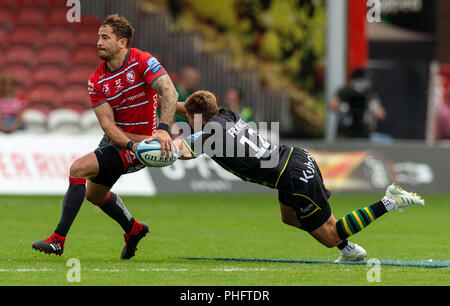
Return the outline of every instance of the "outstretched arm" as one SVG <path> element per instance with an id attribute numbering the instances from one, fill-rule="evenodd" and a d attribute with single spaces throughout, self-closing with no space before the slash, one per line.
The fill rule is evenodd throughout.
<path id="1" fill-rule="evenodd" d="M 190 149 L 186 146 L 182 140 L 183 139 L 177 139 L 173 141 L 174 146 L 179 150 L 180 154 L 179 159 L 182 160 L 186 160 L 193 159 L 194 157 Z"/>

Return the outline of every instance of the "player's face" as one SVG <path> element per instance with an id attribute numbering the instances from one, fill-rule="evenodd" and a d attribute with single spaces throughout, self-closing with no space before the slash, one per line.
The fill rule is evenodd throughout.
<path id="1" fill-rule="evenodd" d="M 98 35 L 98 39 L 97 44 L 98 54 L 100 58 L 105 61 L 110 61 L 118 54 L 120 50 L 123 46 L 123 39 L 118 39 L 116 35 L 113 33 L 112 28 L 108 25 L 99 27 Z"/>

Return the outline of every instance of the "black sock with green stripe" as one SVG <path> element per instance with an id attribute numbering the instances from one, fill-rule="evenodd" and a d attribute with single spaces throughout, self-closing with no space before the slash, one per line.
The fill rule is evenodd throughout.
<path id="1" fill-rule="evenodd" d="M 353 235 L 359 232 L 387 212 L 388 212 L 387 205 L 389 205 L 384 198 L 383 200 L 372 205 L 361 209 L 356 210 L 347 215 L 341 219 L 337 221 L 336 226 L 337 231 L 340 238 L 345 241 L 348 237 Z"/>

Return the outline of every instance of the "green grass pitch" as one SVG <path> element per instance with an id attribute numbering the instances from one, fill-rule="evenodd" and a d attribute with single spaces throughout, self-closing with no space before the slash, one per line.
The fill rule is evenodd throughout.
<path id="1" fill-rule="evenodd" d="M 270 195 L 162 195 L 151 197 L 122 197 L 127 207 L 138 220 L 148 222 L 151 231 L 138 247 L 137 256 L 126 262 L 119 259 L 124 242 L 121 228 L 96 207 L 85 201 L 67 239 L 63 256 L 57 257 L 34 251 L 31 247 L 31 242 L 46 238 L 55 228 L 60 217 L 62 196 L 0 196 L 0 230 L 2 238 L 0 245 L 0 285 L 86 285 L 227 286 L 370 285 L 443 285 L 450 286 L 450 269 L 400 266 L 381 266 L 379 282 L 369 282 L 367 276 L 372 267 L 365 265 L 338 265 L 330 262 L 338 257 L 338 249 L 326 249 L 305 232 L 281 224 L 276 194 Z M 402 212 L 395 211 L 387 214 L 350 239 L 367 249 L 369 259 L 408 261 L 448 261 L 450 257 L 450 196 L 442 195 L 425 196 L 427 207 L 413 207 Z M 376 195 L 338 195 L 333 195 L 330 202 L 335 216 L 339 218 L 353 210 L 374 203 L 380 198 Z M 80 265 L 80 283 L 68 282 L 67 274 L 71 267 L 66 264 L 70 258 L 78 258 Z M 184 258 L 270 259 L 274 262 L 252 261 L 191 260 Z M 279 262 L 275 260 L 314 260 L 309 263 Z"/>

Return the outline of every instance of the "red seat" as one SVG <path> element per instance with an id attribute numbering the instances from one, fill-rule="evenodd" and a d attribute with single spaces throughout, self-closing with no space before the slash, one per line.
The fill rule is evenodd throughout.
<path id="1" fill-rule="evenodd" d="M 30 105 L 40 105 L 46 107 L 53 108 L 55 107 L 55 103 L 60 95 L 60 92 L 56 89 L 51 86 L 47 85 L 42 85 L 44 86 L 39 86 L 33 87 L 29 93 L 28 98 L 29 96 Z"/>
<path id="2" fill-rule="evenodd" d="M 81 22 L 77 25 L 81 28 L 93 30 L 98 30 L 102 23 L 102 20 L 95 16 L 86 15 L 82 15 L 81 18 Z"/>
<path id="3" fill-rule="evenodd" d="M 7 51 L 6 56 L 6 64 L 10 65 L 14 65 L 18 64 L 25 65 L 31 69 L 35 66 L 36 62 L 36 55 L 34 51 L 29 47 L 25 46 L 13 46 Z"/>
<path id="4" fill-rule="evenodd" d="M 33 81 L 35 85 L 50 85 L 56 88 L 56 89 L 60 89 L 64 87 L 65 83 L 65 77 L 66 73 L 65 70 L 57 66 L 42 66 L 33 72 Z"/>
<path id="5" fill-rule="evenodd" d="M 81 110 L 85 110 L 91 107 L 91 104 L 87 88 L 88 87 L 76 85 L 68 87 L 64 90 L 62 98 L 57 104 L 58 107 L 63 107 Z"/>
<path id="6" fill-rule="evenodd" d="M 80 66 L 78 67 L 76 66 L 67 73 L 66 78 L 66 84 L 78 85 L 87 86 L 88 81 L 91 76 L 95 71 L 96 68 L 93 69 L 89 67 L 85 66 Z"/>
<path id="7" fill-rule="evenodd" d="M 85 29 L 81 29 L 78 33 L 77 31 L 76 40 L 76 44 L 80 47 L 95 47 L 97 43 L 98 37 L 98 29 L 91 29 L 87 28 Z"/>
<path id="8" fill-rule="evenodd" d="M 26 45 L 32 48 L 39 48 L 41 45 L 43 36 L 41 31 L 33 27 L 22 27 L 14 30 L 10 35 L 10 42 L 11 44 L 22 45 Z"/>
<path id="9" fill-rule="evenodd" d="M 44 65 L 48 64 L 49 65 L 58 65 L 62 67 L 67 67 L 67 62 L 71 53 L 62 47 L 58 46 L 50 46 L 45 48 L 41 51 L 41 52 L 39 56 L 39 64 Z"/>
<path id="10" fill-rule="evenodd" d="M 32 74 L 31 70 L 26 66 L 20 65 L 13 65 L 7 67 L 7 71 L 9 71 L 17 81 L 17 86 L 23 90 L 27 90 L 32 84 L 33 83 Z"/>
<path id="11" fill-rule="evenodd" d="M 5 30 L 11 31 L 14 27 L 16 22 L 16 17 L 14 13 L 11 12 L 13 11 L 6 8 L 0 7 L 0 28 L 2 28 Z M 0 1 L 1 4 L 3 2 L 1 1 Z"/>
<path id="12" fill-rule="evenodd" d="M 16 1 L 20 3 L 20 7 L 23 8 L 37 8 L 43 10 L 49 10 L 47 9 L 51 8 L 51 1 L 47 0 L 18 0 Z M 60 3 L 63 2 L 65 5 L 66 1 L 60 1 L 59 1 Z"/>
<path id="13" fill-rule="evenodd" d="M 19 6 L 19 4 L 17 0 L 1 0 L 0 3 L 0 8 L 6 8 L 4 9 L 14 10 L 18 8 Z"/>
<path id="14" fill-rule="evenodd" d="M 71 49 L 74 45 L 75 43 L 73 39 L 73 34 L 71 30 L 67 28 L 63 27 L 62 28 L 58 27 L 49 30 L 44 36 L 44 42 L 46 46 L 57 45 L 57 46 L 61 46 L 67 49 Z"/>
<path id="15" fill-rule="evenodd" d="M 72 65 L 98 65 L 102 62 L 101 61 L 98 56 L 98 52 L 95 46 L 91 47 L 83 47 L 76 50 L 73 54 L 71 58 L 71 61 Z"/>
<path id="16" fill-rule="evenodd" d="M 30 103 L 27 107 L 27 109 L 31 109 L 36 110 L 43 113 L 46 118 L 50 112 L 54 109 L 54 106 L 49 104 L 43 104 L 38 102 L 36 103 Z"/>
<path id="17" fill-rule="evenodd" d="M 42 28 L 45 27 L 47 19 L 45 14 L 43 10 L 39 9 L 30 8 L 28 9 L 21 10 L 17 17 L 16 24 L 16 26 L 30 26 Z"/>
<path id="18" fill-rule="evenodd" d="M 67 21 L 67 8 L 57 8 L 59 9 L 55 9 L 51 10 L 49 15 L 48 16 L 47 21 L 49 26 L 59 26 L 66 27 L 71 25 L 72 24 Z"/>
<path id="19" fill-rule="evenodd" d="M 46 0 L 46 1 L 48 4 L 49 8 L 55 9 L 60 8 L 65 8 L 63 9 L 68 10 L 68 7 L 66 7 L 67 1 L 55 0 Z"/>
<path id="20" fill-rule="evenodd" d="M 4 48 L 9 46 L 9 33 L 5 30 L 0 27 L 0 45 L 3 49 Z"/>

